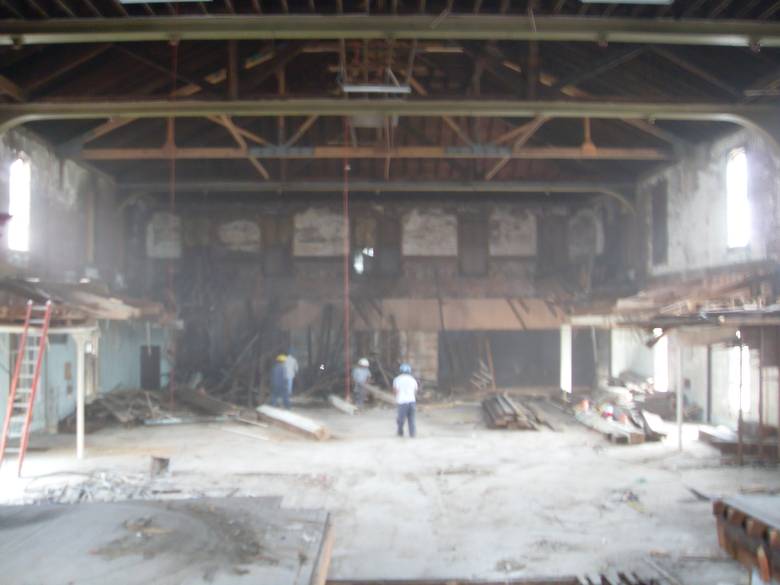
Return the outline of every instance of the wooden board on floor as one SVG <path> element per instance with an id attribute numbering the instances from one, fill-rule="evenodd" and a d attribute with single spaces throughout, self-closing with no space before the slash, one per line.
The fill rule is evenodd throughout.
<path id="1" fill-rule="evenodd" d="M 256 409 L 259 416 L 264 420 L 274 425 L 303 435 L 316 440 L 325 440 L 330 437 L 330 433 L 326 427 L 320 423 L 312 419 L 290 411 L 277 408 L 267 405 L 262 405 Z"/>
<path id="2" fill-rule="evenodd" d="M 392 393 L 388 392 L 377 387 L 371 384 L 364 384 L 364 386 L 372 397 L 382 402 L 390 405 L 395 406 L 396 404 L 395 398 Z"/>
<path id="3" fill-rule="evenodd" d="M 353 415 L 357 412 L 358 408 L 354 405 L 346 401 L 335 395 L 332 394 L 328 396 L 328 400 L 331 405 L 338 410 L 344 413 L 349 415 Z"/>
<path id="4" fill-rule="evenodd" d="M 140 501 L 0 507 L 0 564 L 3 568 L 3 583 L 104 585 L 109 574 L 112 585 L 177 585 L 182 583 L 236 585 L 263 583 L 278 585 L 322 585 L 329 561 L 332 539 L 327 512 L 320 510 L 300 510 L 279 508 L 275 501 L 262 498 L 208 498 L 190 500 Z"/>

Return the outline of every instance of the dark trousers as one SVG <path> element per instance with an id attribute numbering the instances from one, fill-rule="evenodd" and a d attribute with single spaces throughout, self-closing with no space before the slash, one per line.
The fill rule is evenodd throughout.
<path id="1" fill-rule="evenodd" d="M 286 409 L 290 409 L 290 393 L 287 386 L 284 387 L 272 388 L 271 397 L 271 406 L 277 407 L 281 401 Z"/>
<path id="2" fill-rule="evenodd" d="M 367 389 L 361 384 L 356 382 L 354 390 L 354 396 L 356 405 L 361 408 L 364 406 L 366 400 L 367 394 Z"/>
<path id="3" fill-rule="evenodd" d="M 397 407 L 397 432 L 399 436 L 404 436 L 404 424 L 407 419 L 408 421 L 409 433 L 410 437 L 416 437 L 416 405 L 413 401 L 412 403 L 399 404 Z"/>

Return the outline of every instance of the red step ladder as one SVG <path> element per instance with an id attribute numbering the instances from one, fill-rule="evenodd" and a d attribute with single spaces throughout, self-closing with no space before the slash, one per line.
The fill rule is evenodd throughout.
<path id="1" fill-rule="evenodd" d="M 33 415 L 33 411 L 43 358 L 46 348 L 52 308 L 51 301 L 47 301 L 44 305 L 37 305 L 28 300 L 23 332 L 20 337 L 16 362 L 11 383 L 6 412 L 0 439 L 0 467 L 6 452 L 18 452 L 18 462 L 17 475 L 20 476 L 23 463 L 29 440 L 29 436 Z"/>

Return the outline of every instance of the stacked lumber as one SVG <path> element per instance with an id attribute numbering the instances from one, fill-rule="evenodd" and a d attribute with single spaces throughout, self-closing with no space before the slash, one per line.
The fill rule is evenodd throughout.
<path id="1" fill-rule="evenodd" d="M 538 429 L 533 413 L 518 403 L 509 398 L 507 394 L 497 394 L 485 398 L 482 403 L 483 411 L 488 427 L 492 428 L 534 430 Z"/>

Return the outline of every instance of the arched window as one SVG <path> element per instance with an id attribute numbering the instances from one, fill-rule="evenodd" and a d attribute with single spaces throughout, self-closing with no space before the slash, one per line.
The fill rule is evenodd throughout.
<path id="1" fill-rule="evenodd" d="M 31 191 L 31 171 L 29 161 L 19 157 L 10 165 L 9 190 L 9 214 L 11 218 L 8 225 L 8 246 L 10 250 L 20 252 L 29 252 L 29 246 Z"/>

